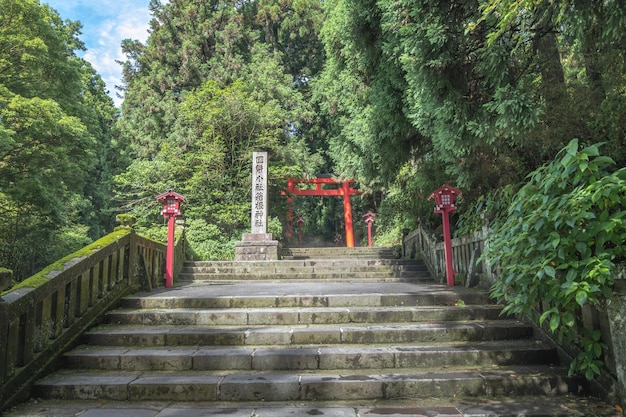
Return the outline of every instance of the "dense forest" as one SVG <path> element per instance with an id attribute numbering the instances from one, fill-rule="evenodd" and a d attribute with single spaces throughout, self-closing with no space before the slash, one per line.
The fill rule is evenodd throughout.
<path id="1" fill-rule="evenodd" d="M 0 237 L 0 266 L 8 267 L 20 279 L 113 229 L 117 213 L 133 213 L 139 231 L 160 240 L 166 235 L 155 197 L 171 188 L 186 197 L 186 231 L 193 253 L 200 258 L 226 258 L 233 255 L 233 244 L 249 226 L 251 151 L 266 150 L 270 153 L 271 231 L 280 236 L 286 207 L 280 192 L 287 176 L 306 177 L 328 173 L 357 180 L 362 194 L 353 199 L 356 224 L 368 209 L 377 212 L 376 233 L 381 244 L 396 244 L 401 229 L 415 227 L 420 218 L 436 227 L 428 194 L 446 181 L 463 191 L 456 220 L 459 231 L 470 231 L 486 218 L 498 217 L 530 173 L 548 163 L 575 138 L 581 147 L 598 144 L 602 153 L 616 162 L 605 174 L 626 164 L 626 3 L 619 0 L 449 0 L 192 0 L 150 1 L 150 36 L 145 44 L 131 39 L 123 41 L 124 102 L 116 109 L 98 73 L 81 57 L 80 23 L 67 20 L 37 0 L 0 0 Z M 340 199 L 296 199 L 296 211 L 305 215 L 305 233 L 329 244 L 343 229 Z"/>

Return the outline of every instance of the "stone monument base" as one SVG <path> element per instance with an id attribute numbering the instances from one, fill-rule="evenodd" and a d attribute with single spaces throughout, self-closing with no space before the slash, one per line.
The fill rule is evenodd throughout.
<path id="1" fill-rule="evenodd" d="M 235 242 L 235 260 L 240 261 L 252 261 L 275 260 L 279 259 L 278 241 L 274 240 L 271 233 L 251 233 L 242 235 L 242 241 Z"/>

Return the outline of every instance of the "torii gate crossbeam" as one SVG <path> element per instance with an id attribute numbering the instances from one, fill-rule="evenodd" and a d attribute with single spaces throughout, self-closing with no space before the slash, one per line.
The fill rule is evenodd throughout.
<path id="1" fill-rule="evenodd" d="M 354 247 L 354 239 L 351 202 L 349 197 L 360 193 L 359 190 L 352 188 L 351 184 L 355 183 L 355 180 L 338 181 L 328 177 L 319 177 L 310 179 L 301 179 L 287 178 L 288 186 L 285 191 L 288 196 L 289 209 L 288 218 L 288 226 L 287 224 L 288 233 L 292 233 L 293 223 L 292 225 L 293 214 L 292 210 L 293 196 L 342 196 L 344 207 L 344 217 L 346 240 L 346 247 Z M 295 184 L 315 184 L 315 189 L 298 189 Z M 323 188 L 324 184 L 340 185 L 340 187 L 328 189 Z"/>

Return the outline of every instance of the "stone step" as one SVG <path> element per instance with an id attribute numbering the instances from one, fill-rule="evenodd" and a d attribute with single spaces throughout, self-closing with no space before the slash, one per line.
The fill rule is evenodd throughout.
<path id="1" fill-rule="evenodd" d="M 326 271 L 330 269 L 336 269 L 349 270 L 355 272 L 369 271 L 378 269 L 383 270 L 400 270 L 427 271 L 426 267 L 421 261 L 409 260 L 372 260 L 360 261 L 352 259 L 347 259 L 343 260 L 312 260 L 290 261 L 202 261 L 186 262 L 183 266 L 182 272 L 232 273 L 237 272 L 248 273 L 269 272 L 273 273 L 280 272 L 293 271 L 298 272 L 310 270 Z"/>
<path id="2" fill-rule="evenodd" d="M 342 267 L 324 266 L 326 267 L 296 267 L 282 268 L 270 267 L 255 269 L 228 267 L 223 268 L 215 267 L 184 267 L 180 274 L 188 275 L 192 274 L 219 275 L 241 275 L 264 276 L 271 279 L 275 274 L 289 275 L 316 274 L 326 275 L 337 274 L 371 274 L 368 276 L 375 277 L 379 275 L 386 276 L 394 276 L 394 274 L 404 274 L 404 276 L 419 275 L 426 276 L 430 274 L 427 270 L 417 266 L 383 266 L 371 268 L 366 268 L 350 266 Z"/>
<path id="3" fill-rule="evenodd" d="M 373 267 L 351 266 L 300 266 L 278 267 L 269 265 L 265 267 L 253 268 L 242 266 L 231 267 L 209 266 L 195 266 L 185 266 L 181 272 L 185 274 L 250 274 L 254 275 L 273 274 L 287 274 L 291 273 L 300 274 L 307 273 L 311 274 L 315 273 L 326 274 L 334 272 L 347 273 L 411 273 L 415 274 L 420 273 L 429 273 L 425 267 L 418 265 L 384 265 Z"/>
<path id="4" fill-rule="evenodd" d="M 488 305 L 493 303 L 488 294 L 480 290 L 457 288 L 452 290 L 440 285 L 421 284 L 417 287 L 409 284 L 365 284 L 359 285 L 332 283 L 325 285 L 326 291 L 310 291 L 307 284 L 297 285 L 298 292 L 292 286 L 262 283 L 256 284 L 252 283 L 236 290 L 246 294 L 232 295 L 232 286 L 228 285 L 186 286 L 173 291 L 157 290 L 147 294 L 138 294 L 124 298 L 121 303 L 121 308 L 134 309 L 142 308 L 153 309 L 186 309 L 195 308 L 200 309 L 302 307 L 364 307 L 455 306 Z M 414 289 L 411 291 L 392 291 L 397 287 Z M 320 284 L 311 284 L 312 287 Z M 382 292 L 386 289 L 391 291 Z"/>
<path id="5" fill-rule="evenodd" d="M 110 324 L 178 325 L 295 325 L 327 324 L 374 323 L 424 322 L 447 321 L 495 320 L 502 319 L 500 306 L 494 305 L 434 307 L 358 307 L 262 308 L 196 309 L 117 309 L 106 314 L 106 322 Z"/>
<path id="6" fill-rule="evenodd" d="M 302 346 L 297 348 L 276 346 L 262 347 L 214 347 L 188 346 L 151 348 L 147 347 L 105 347 L 86 345 L 78 347 L 64 356 L 63 369 L 123 370 L 128 371 L 214 371 L 237 370 L 263 371 L 276 370 L 341 370 L 425 368 L 446 368 L 452 366 L 476 366 L 546 365 L 557 364 L 559 359 L 555 348 L 535 340 L 529 339 L 512 341 L 496 341 L 443 345 L 381 346 L 377 347 L 353 345 L 337 347 L 325 346 Z"/>
<path id="7" fill-rule="evenodd" d="M 411 260 L 357 260 L 353 259 L 337 260 L 327 260 L 289 261 L 208 261 L 186 262 L 178 278 L 178 282 L 220 282 L 273 281 L 301 281 L 305 280 L 339 282 L 417 282 L 433 280 L 430 273 L 422 262 Z"/>
<path id="8" fill-rule="evenodd" d="M 181 284 L 214 284 L 212 285 L 239 283 L 243 284 L 258 281 L 273 283 L 288 283 L 292 284 L 303 283 L 337 283 L 364 284 L 391 283 L 402 283 L 419 284 L 425 282 L 433 282 L 432 277 L 404 277 L 390 276 L 382 277 L 378 275 L 374 277 L 366 276 L 359 274 L 345 274 L 345 276 L 340 276 L 336 274 L 326 275 L 307 274 L 299 275 L 277 275 L 270 278 L 250 276 L 243 277 L 240 275 L 226 276 L 222 275 L 206 276 L 197 276 L 180 274 L 177 282 Z"/>
<path id="9" fill-rule="evenodd" d="M 377 247 L 370 248 L 366 247 L 345 248 L 347 247 L 318 247 L 314 248 L 284 248 L 281 252 L 283 259 L 327 259 L 350 258 L 368 258 L 391 259 L 397 258 L 398 252 L 391 248 Z"/>
<path id="10" fill-rule="evenodd" d="M 453 398 L 462 396 L 531 395 L 554 395 L 576 393 L 582 390 L 583 381 L 569 377 L 563 370 L 547 366 L 525 367 L 489 367 L 459 368 L 412 370 L 390 373 L 386 369 L 380 370 L 367 369 L 362 372 L 355 371 L 342 374 L 331 372 L 309 373 L 277 372 L 230 372 L 223 375 L 201 371 L 88 371 L 64 370 L 39 380 L 34 389 L 34 396 L 44 398 L 62 398 L 66 400 L 90 399 L 128 401 L 242 401 L 324 401 L 368 399 L 384 400 L 414 398 Z"/>
<path id="11" fill-rule="evenodd" d="M 178 326 L 156 325 L 152 326 L 134 325 L 99 326 L 85 333 L 84 337 L 87 344 L 103 346 L 158 346 L 211 345 L 234 346 L 282 345 L 331 344 L 354 344 L 433 343 L 467 341 L 487 341 L 519 338 L 524 339 L 532 337 L 533 333 L 532 327 L 524 323 L 511 320 L 500 320 L 491 322 L 398 323 L 389 323 L 382 325 L 374 325 L 353 323 L 344 326 L 334 325 L 253 326 Z"/>
<path id="12" fill-rule="evenodd" d="M 350 401 L 268 402 L 251 401 L 245 402 L 191 402 L 151 401 L 51 400 L 36 398 L 7 412 L 4 417 L 25 417 L 42 416 L 67 417 L 85 416 L 92 417 L 280 417 L 322 416 L 335 417 L 509 417 L 517 416 L 538 417 L 569 417 L 576 416 L 617 417 L 621 414 L 615 407 L 589 397 L 571 396 L 540 395 L 542 396 L 499 396 L 435 398 L 372 400 L 363 399 Z"/>

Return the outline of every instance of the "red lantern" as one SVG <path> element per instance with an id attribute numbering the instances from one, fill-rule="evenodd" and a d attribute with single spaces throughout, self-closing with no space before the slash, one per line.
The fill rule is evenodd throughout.
<path id="1" fill-rule="evenodd" d="M 376 214 L 370 211 L 367 212 L 363 217 L 368 229 L 368 247 L 372 247 L 372 225 L 376 216 Z"/>
<path id="2" fill-rule="evenodd" d="M 168 192 L 158 196 L 157 201 L 163 205 L 163 209 L 161 211 L 161 215 L 168 219 L 168 235 L 166 261 L 166 267 L 164 275 L 166 289 L 173 286 L 174 251 L 175 231 L 175 218 L 182 216 L 181 208 L 181 204 L 186 202 L 185 197 L 170 190 Z"/>
<path id="3" fill-rule="evenodd" d="M 440 213 L 445 210 L 446 211 L 452 211 L 456 209 L 454 202 L 456 196 L 461 194 L 461 191 L 451 186 L 444 184 L 443 186 L 436 190 L 429 196 L 428 200 L 435 200 L 436 206 L 434 212 L 436 213 Z"/>
<path id="4" fill-rule="evenodd" d="M 461 194 L 461 191 L 444 183 L 444 185 L 433 192 L 428 198 L 428 200 L 435 200 L 436 204 L 434 212 L 442 214 L 442 222 L 444 239 L 444 243 L 446 267 L 446 274 L 447 284 L 450 286 L 454 286 L 454 277 L 455 273 L 453 266 L 452 252 L 450 231 L 449 216 L 449 212 L 454 211 L 456 208 L 454 201 L 455 197 Z"/>
<path id="5" fill-rule="evenodd" d="M 181 208 L 181 204 L 186 202 L 185 197 L 171 190 L 168 192 L 158 196 L 156 200 L 164 206 L 161 212 L 164 217 L 178 217 L 182 216 Z"/>

